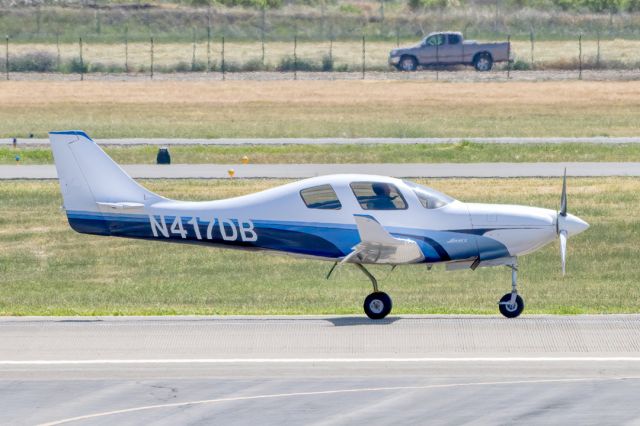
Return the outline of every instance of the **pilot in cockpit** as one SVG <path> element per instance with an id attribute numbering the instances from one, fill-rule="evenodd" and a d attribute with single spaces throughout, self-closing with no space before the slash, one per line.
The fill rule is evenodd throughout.
<path id="1" fill-rule="evenodd" d="M 398 195 L 392 196 L 391 193 L 391 188 L 388 184 L 384 183 L 372 183 L 372 189 L 375 195 L 368 203 L 368 208 L 376 210 L 391 210 L 397 208 L 393 201 Z"/>

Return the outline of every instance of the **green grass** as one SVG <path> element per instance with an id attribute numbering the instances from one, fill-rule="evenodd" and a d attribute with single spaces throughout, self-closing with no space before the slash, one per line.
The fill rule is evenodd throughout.
<path id="1" fill-rule="evenodd" d="M 489 144 L 473 143 L 465 141 L 456 144 L 410 145 L 384 144 L 380 145 L 288 145 L 264 146 L 169 146 L 173 164 L 188 164 L 208 163 L 231 164 L 240 163 L 243 156 L 247 156 L 250 162 L 258 164 L 291 163 L 413 163 L 419 162 L 432 163 L 454 162 L 459 163 L 488 162 L 540 162 L 593 161 L 640 161 L 640 144 L 634 144 Z M 20 164 L 53 164 L 52 154 L 48 147 L 27 147 L 16 149 L 8 147 L 0 147 L 0 164 L 14 164 L 16 155 L 20 156 Z M 127 147 L 109 146 L 104 149 L 119 164 L 155 164 L 158 147 L 152 146 L 133 146 Z"/>
<path id="2" fill-rule="evenodd" d="M 0 315 L 239 314 L 284 314 L 361 313 L 361 302 L 371 288 L 365 276 L 347 264 L 329 282 L 323 279 L 331 264 L 280 256 L 189 246 L 82 235 L 72 232 L 59 208 L 61 202 L 57 182 L 49 181 L 0 181 L 0 201 L 3 213 L 0 217 Z M 569 211 L 587 220 L 592 225 L 588 231 L 569 241 L 568 274 L 562 279 L 557 243 L 520 260 L 520 290 L 527 303 L 526 313 L 597 313 L 640 312 L 640 270 L 637 266 L 640 250 L 637 241 L 640 224 L 633 215 L 640 201 L 640 181 L 634 178 L 585 178 L 569 180 Z M 438 267 L 429 273 L 424 266 L 399 267 L 390 276 L 388 268 L 373 268 L 380 278 L 381 287 L 393 296 L 395 313 L 467 313 L 496 314 L 496 300 L 510 289 L 510 272 L 504 268 L 491 268 L 460 272 L 444 272 Z M 561 183 L 556 179 L 441 179 L 425 182 L 462 200 L 517 203 L 552 208 L 557 207 Z M 199 200 L 242 194 L 269 187 L 284 182 L 264 180 L 178 181 L 159 180 L 142 182 L 153 190 L 171 197 Z"/>
<path id="3" fill-rule="evenodd" d="M 265 36 L 268 40 L 291 40 L 295 34 L 301 39 L 313 40 L 344 39 L 357 40 L 364 32 L 369 38 L 392 40 L 399 36 L 403 39 L 417 39 L 421 34 L 438 28 L 464 31 L 468 39 L 504 38 L 508 32 L 513 38 L 528 39 L 530 31 L 534 30 L 536 39 L 547 38 L 576 39 L 579 33 L 593 38 L 599 29 L 603 37 L 638 37 L 637 27 L 639 19 L 637 13 L 617 13 L 610 17 L 608 13 L 586 13 L 582 11 L 561 11 L 550 2 L 528 2 L 524 8 L 522 4 L 503 1 L 498 3 L 499 12 L 496 16 L 493 2 L 466 2 L 442 9 L 422 8 L 410 11 L 406 1 L 385 1 L 383 21 L 379 1 L 339 2 L 315 2 L 301 1 L 276 9 L 267 9 L 264 22 Z M 190 42 L 195 31 L 197 40 L 206 39 L 207 9 L 188 7 L 191 2 L 144 2 L 148 7 L 137 8 L 117 2 L 101 2 L 92 5 L 71 1 L 9 6 L 6 0 L 0 10 L 0 27 L 16 41 L 21 42 L 37 40 L 55 42 L 57 36 L 64 42 L 77 41 L 78 36 L 105 43 L 121 43 L 127 32 L 129 40 L 147 41 L 151 35 L 160 40 Z M 212 36 L 218 40 L 223 33 L 228 39 L 255 40 L 261 38 L 262 14 L 259 8 L 226 8 L 215 2 L 210 16 Z M 622 1 L 623 11 L 628 1 Z"/>

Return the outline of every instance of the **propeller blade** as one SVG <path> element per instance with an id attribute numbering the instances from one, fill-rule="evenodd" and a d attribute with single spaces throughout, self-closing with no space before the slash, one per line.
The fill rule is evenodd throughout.
<path id="1" fill-rule="evenodd" d="M 563 276 L 565 275 L 566 271 L 566 253 L 567 235 L 567 231 L 565 230 L 561 230 L 559 234 L 560 242 L 561 257 L 562 271 Z"/>
<path id="2" fill-rule="evenodd" d="M 564 170 L 563 184 L 562 189 L 561 202 L 559 214 L 561 216 L 565 216 L 566 218 L 567 212 L 567 200 L 566 179 L 566 167 Z"/>

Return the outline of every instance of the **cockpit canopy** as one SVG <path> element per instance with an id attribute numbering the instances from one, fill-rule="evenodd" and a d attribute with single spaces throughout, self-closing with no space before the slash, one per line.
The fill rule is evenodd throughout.
<path id="1" fill-rule="evenodd" d="M 354 180 L 349 182 L 349 186 L 358 203 L 363 210 L 403 210 L 409 208 L 405 197 L 409 196 L 409 190 L 413 192 L 423 207 L 427 209 L 439 209 L 456 200 L 436 190 L 408 181 L 402 181 L 403 185 L 399 185 L 389 182 L 371 180 L 363 181 Z M 307 188 L 300 191 L 300 196 L 308 208 L 317 209 L 338 210 L 342 208 L 342 204 L 332 185 L 328 183 Z"/>

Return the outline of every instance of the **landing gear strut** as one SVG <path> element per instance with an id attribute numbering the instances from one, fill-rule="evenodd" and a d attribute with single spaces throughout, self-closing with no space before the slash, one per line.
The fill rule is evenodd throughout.
<path id="1" fill-rule="evenodd" d="M 524 302 L 521 296 L 518 295 L 517 290 L 517 262 L 512 263 L 514 264 L 508 265 L 512 271 L 512 292 L 504 295 L 499 302 L 499 309 L 501 314 L 508 318 L 514 318 L 519 316 L 522 312 L 524 308 Z"/>
<path id="2" fill-rule="evenodd" d="M 366 315 L 371 319 L 383 319 L 391 312 L 392 306 L 392 300 L 387 293 L 379 291 L 376 278 L 361 264 L 357 263 L 355 264 L 371 281 L 374 292 L 368 295 L 365 299 L 363 307 Z"/>

